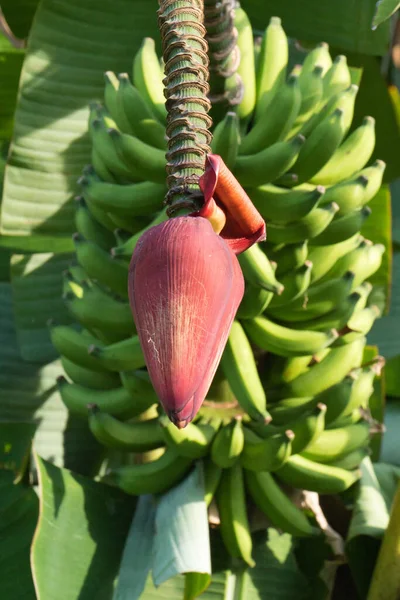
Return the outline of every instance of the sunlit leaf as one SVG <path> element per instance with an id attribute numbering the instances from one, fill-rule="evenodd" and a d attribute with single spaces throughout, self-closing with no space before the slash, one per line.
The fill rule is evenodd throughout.
<path id="1" fill-rule="evenodd" d="M 397 0 L 378 0 L 376 4 L 376 8 L 374 16 L 372 22 L 372 28 L 375 29 L 382 23 L 388 19 L 399 8 L 400 4 Z"/>

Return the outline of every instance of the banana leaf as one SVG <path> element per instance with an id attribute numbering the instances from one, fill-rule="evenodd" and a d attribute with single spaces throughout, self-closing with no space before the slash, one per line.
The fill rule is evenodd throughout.
<path id="1" fill-rule="evenodd" d="M 400 477 L 400 470 L 392 466 L 379 463 L 372 465 L 370 458 L 365 458 L 361 466 L 362 475 L 359 486 L 346 543 L 346 552 L 355 583 L 361 598 L 366 597 L 376 559 L 384 532 L 389 522 L 390 509 L 396 487 L 393 483 Z"/>
<path id="2" fill-rule="evenodd" d="M 372 28 L 375 29 L 382 23 L 388 19 L 399 9 L 400 3 L 398 0 L 378 0 L 376 3 L 376 7 L 374 15 L 372 22 Z"/>
<path id="3" fill-rule="evenodd" d="M 19 352 L 14 324 L 11 285 L 0 282 L 0 420 L 33 421 L 38 424 L 34 440 L 35 447 L 39 453 L 60 466 L 64 465 L 77 471 L 91 474 L 97 467 L 102 450 L 90 432 L 86 421 L 71 417 L 61 400 L 56 387 L 56 377 L 63 373 L 59 360 L 43 365 L 22 361 Z"/>
<path id="4" fill-rule="evenodd" d="M 287 35 L 300 39 L 317 42 L 324 41 L 343 50 L 372 55 L 382 55 L 387 52 L 389 43 L 389 22 L 384 22 L 375 32 L 370 28 L 375 9 L 376 0 L 359 0 L 353 3 L 346 0 L 335 0 L 335 2 L 317 2 L 313 0 L 298 0 L 294 2 L 290 0 L 284 0 L 278 3 L 273 0 L 242 0 L 241 4 L 244 10 L 248 13 L 254 28 L 260 30 L 266 27 L 271 16 L 280 16 Z"/>
<path id="5" fill-rule="evenodd" d="M 47 323 L 50 318 L 61 324 L 68 324 L 72 320 L 62 300 L 62 286 L 61 273 L 70 265 L 74 258 L 73 254 L 65 254 L 39 253 L 37 254 L 13 254 L 11 260 L 11 282 L 13 294 L 13 305 L 19 348 L 23 360 L 42 363 L 56 359 L 58 354 L 51 342 Z"/>
<path id="6" fill-rule="evenodd" d="M 30 566 L 30 547 L 38 516 L 38 498 L 33 489 L 21 483 L 13 484 L 13 473 L 5 470 L 0 470 L 0 597 L 6 600 L 35 600 L 36 598 Z"/>
<path id="7" fill-rule="evenodd" d="M 117 489 L 91 480 L 66 470 L 60 469 L 36 456 L 36 462 L 39 476 L 40 502 L 40 515 L 32 548 L 32 570 L 39 598 L 60 598 L 61 591 L 63 600 L 110 600 L 125 540 L 136 504 L 136 498 L 125 494 Z"/>
<path id="8" fill-rule="evenodd" d="M 13 236 L 12 242 L 0 238 L 1 245 L 9 243 L 22 250 L 64 252 L 72 249 L 70 237 L 74 230 L 73 220 L 74 208 L 72 201 L 78 190 L 76 182 L 84 165 L 90 161 L 90 144 L 87 131 L 88 105 L 90 101 L 103 98 L 103 72 L 109 70 L 130 72 L 134 55 L 144 36 L 157 36 L 156 0 L 104 0 L 94 3 L 90 0 L 41 0 L 30 31 L 24 64 L 22 69 L 11 150 L 5 177 L 1 226 L 2 236 Z"/>
<path id="9" fill-rule="evenodd" d="M 39 0 L 2 0 L 1 4 L 1 8 L 6 20 L 14 35 L 18 38 L 26 38 L 29 32 L 35 12 L 39 3 Z"/>

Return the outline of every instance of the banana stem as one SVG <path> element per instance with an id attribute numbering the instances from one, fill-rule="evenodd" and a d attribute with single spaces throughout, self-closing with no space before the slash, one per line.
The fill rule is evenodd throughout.
<path id="1" fill-rule="evenodd" d="M 222 104 L 233 106 L 241 102 L 243 94 L 243 84 L 241 78 L 236 72 L 240 62 L 240 51 L 237 43 L 238 33 L 234 23 L 234 15 L 236 0 L 204 0 L 204 24 L 206 28 L 206 38 L 209 48 L 210 93 L 209 97 L 213 105 Z M 226 80 L 235 76 L 235 85 L 230 89 L 226 90 Z"/>
<path id="2" fill-rule="evenodd" d="M 166 97 L 168 150 L 167 155 L 167 180 L 168 192 L 165 200 L 168 205 L 167 211 L 168 217 L 199 210 L 203 202 L 203 198 L 198 186 L 198 179 L 204 172 L 206 155 L 210 152 L 211 134 L 209 130 L 213 122 L 208 114 L 210 109 L 208 75 L 208 47 L 205 38 L 203 0 L 159 0 L 158 19 L 162 42 L 165 67 L 164 92 Z"/>

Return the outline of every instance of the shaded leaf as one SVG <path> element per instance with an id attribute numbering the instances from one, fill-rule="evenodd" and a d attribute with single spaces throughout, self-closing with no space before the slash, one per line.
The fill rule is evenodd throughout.
<path id="1" fill-rule="evenodd" d="M 19 352 L 14 325 L 11 288 L 10 284 L 0 282 L 0 419 L 24 421 L 32 420 L 39 424 L 34 439 L 35 447 L 41 455 L 61 466 L 66 465 L 79 472 L 92 473 L 97 467 L 102 449 L 91 434 L 86 421 L 69 416 L 56 388 L 56 378 L 64 372 L 59 362 L 55 361 L 43 366 L 36 364 L 22 361 Z"/>
<path id="2" fill-rule="evenodd" d="M 136 600 L 140 598 L 145 586 L 151 568 L 152 560 L 153 543 L 155 531 L 155 524 L 156 504 L 154 498 L 150 495 L 144 495 L 139 498 L 134 517 L 129 531 L 124 550 L 118 577 L 118 584 L 114 595 L 113 600 Z"/>
<path id="3" fill-rule="evenodd" d="M 24 51 L 20 49 L 15 48 L 11 43 L 4 35 L 0 33 L 0 79 L 1 83 L 0 92 L 0 140 L 8 140 L 11 138 L 13 126 L 15 109 L 17 98 L 18 87 L 20 74 L 24 57 Z M 3 2 L 0 7 L 3 8 Z"/>
<path id="4" fill-rule="evenodd" d="M 33 436 L 35 432 L 36 426 L 35 422 L 11 421 L 0 420 L 0 469 L 12 471 L 14 478 L 20 480 L 24 472 L 29 460 Z"/>
<path id="5" fill-rule="evenodd" d="M 393 257 L 392 285 L 390 309 L 388 315 L 376 321 L 371 331 L 368 335 L 368 343 L 372 345 L 377 345 L 380 353 L 387 359 L 397 355 L 400 351 L 400 252 L 394 252 Z"/>
<path id="6" fill-rule="evenodd" d="M 256 565 L 253 569 L 241 570 L 221 570 L 213 559 L 213 573 L 210 585 L 201 596 L 201 600 L 264 600 L 268 598 L 275 600 L 310 600 L 310 591 L 307 582 L 297 566 L 293 552 L 293 539 L 287 534 L 282 534 L 271 528 L 266 532 L 260 532 L 254 535 L 254 549 L 253 556 L 256 561 Z M 171 600 L 182 600 L 185 588 L 185 576 L 177 576 L 163 583 L 159 588 L 155 588 L 149 575 L 146 587 L 141 600 L 157 600 L 161 597 Z M 219 536 L 212 536 L 212 543 L 216 542 L 217 548 L 216 553 L 220 552 L 220 541 Z"/>
<path id="7" fill-rule="evenodd" d="M 29 32 L 35 12 L 39 3 L 39 0 L 2 0 L 1 4 L 1 8 L 9 26 L 14 34 L 19 38 L 26 38 Z"/>
<path id="8" fill-rule="evenodd" d="M 32 568 L 38 599 L 60 598 L 60 589 L 64 600 L 94 600 L 107 600 L 112 596 L 113 586 L 136 501 L 134 497 L 126 495 L 118 489 L 96 482 L 50 464 L 39 457 L 35 457 L 39 476 L 41 510 L 32 550 Z"/>
<path id="9" fill-rule="evenodd" d="M 372 22 L 372 29 L 376 29 L 379 25 L 388 19 L 399 8 L 400 4 L 397 0 L 378 0 L 376 4 L 376 8 L 374 16 Z"/>
<path id="10" fill-rule="evenodd" d="M 362 474 L 358 486 L 353 513 L 346 543 L 346 551 L 351 571 L 360 596 L 364 598 L 368 590 L 373 570 L 383 534 L 389 522 L 389 511 L 378 480 L 371 462 L 368 457 L 363 460 L 361 467 Z"/>
<path id="11" fill-rule="evenodd" d="M 199 463 L 191 474 L 181 483 L 162 496 L 157 505 L 155 526 L 156 534 L 154 538 L 152 575 L 155 585 L 159 585 L 168 579 L 178 574 L 189 572 L 211 573 L 211 563 L 208 518 L 206 504 L 204 498 L 204 481 L 202 467 Z"/>
<path id="12" fill-rule="evenodd" d="M 381 458 L 382 462 L 390 463 L 395 465 L 400 466 L 400 447 L 399 442 L 400 420 L 400 404 L 395 400 L 387 402 L 386 406 L 384 423 L 385 423 L 386 430 L 383 439 L 381 453 Z"/>
<path id="13" fill-rule="evenodd" d="M 35 251 L 56 251 L 52 241 L 70 242 L 70 236 L 74 230 L 73 220 L 74 210 L 72 199 L 77 191 L 77 180 L 84 165 L 90 161 L 90 140 L 87 132 L 88 102 L 103 97 L 103 72 L 107 70 L 130 72 L 134 55 L 144 36 L 158 36 L 156 13 L 158 3 L 154 0 L 104 0 L 94 3 L 90 0 L 41 0 L 30 32 L 28 46 L 22 71 L 11 151 L 5 179 L 1 227 L 2 235 L 15 236 L 13 244 L 22 250 L 33 249 L 31 234 L 37 235 Z"/>
<path id="14" fill-rule="evenodd" d="M 385 368 L 386 392 L 389 397 L 400 397 L 400 354 L 386 361 Z"/>
<path id="15" fill-rule="evenodd" d="M 38 499 L 33 489 L 20 484 L 13 484 L 13 473 L 0 470 L 0 597 L 6 600 L 35 600 L 36 596 L 33 584 L 30 566 L 30 547 L 38 516 Z"/>
<path id="16" fill-rule="evenodd" d="M 332 45 L 348 51 L 363 53 L 373 55 L 382 55 L 387 52 L 389 40 L 389 23 L 385 23 L 375 31 L 370 30 L 375 7 L 376 0 L 360 0 L 356 2 L 348 2 L 348 0 L 337 0 L 333 2 L 321 2 L 316 4 L 315 0 L 303 0 L 295 2 L 282 2 L 278 3 L 273 0 L 242 0 L 241 6 L 248 13 L 254 28 L 259 30 L 265 28 L 272 16 L 281 16 L 283 27 L 288 35 L 300 39 L 317 42 L 325 41 Z"/>
<path id="17" fill-rule="evenodd" d="M 68 254 L 55 255 L 50 253 L 45 254 L 23 255 L 13 255 L 11 259 L 11 280 L 13 295 L 15 321 L 19 346 L 21 355 L 24 360 L 35 362 L 43 362 L 55 359 L 59 355 L 51 343 L 47 321 L 51 318 L 62 324 L 67 324 L 71 322 L 71 317 L 62 299 L 62 285 L 61 274 L 72 262 L 74 255 Z"/>
<path id="18" fill-rule="evenodd" d="M 395 100 L 381 72 L 380 60 L 374 56 L 349 56 L 349 61 L 352 66 L 362 67 L 363 71 L 359 90 L 356 100 L 352 129 L 358 127 L 365 116 L 369 115 L 375 118 L 376 144 L 371 160 L 380 159 L 385 161 L 387 165 L 384 175 L 384 181 L 389 182 L 400 175 L 400 158 L 398 150 L 400 146 L 400 128 L 396 110 Z"/>

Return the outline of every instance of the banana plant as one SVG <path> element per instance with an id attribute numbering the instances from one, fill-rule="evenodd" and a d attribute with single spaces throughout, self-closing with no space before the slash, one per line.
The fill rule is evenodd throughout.
<path id="1" fill-rule="evenodd" d="M 384 213 L 390 199 L 383 183 L 386 155 L 373 154 L 380 121 L 357 109 L 358 77 L 343 55 L 331 56 L 326 42 L 302 51 L 286 35 L 321 43 L 320 34 L 287 17 L 226 1 L 160 2 L 158 29 L 155 3 L 122 3 L 118 15 L 107 1 L 93 21 L 86 6 L 41 0 L 28 39 L 5 178 L 0 243 L 12 250 L 10 283 L 3 284 L 8 327 L 3 329 L 5 364 L 13 365 L 3 387 L 11 400 L 0 401 L 0 414 L 11 422 L 5 426 L 4 468 L 5 509 L 24 495 L 26 525 L 17 543 L 24 560 L 23 592 L 32 597 L 151 598 L 163 593 L 172 598 L 216 597 L 309 597 L 314 586 L 323 587 L 318 564 L 311 573 L 300 558 L 305 548 L 314 556 L 332 556 L 320 509 L 302 489 L 325 495 L 345 492 L 355 499 L 371 436 L 382 433 L 375 397 L 384 359 L 366 348 L 366 335 L 385 308 L 390 247 Z M 42 420 L 35 436 L 35 467 L 27 469 L 33 427 L 15 428 L 12 421 L 22 417 Z M 364 35 L 364 52 L 379 53 L 388 30 L 384 25 L 377 36 Z M 29 28 L 6 2 L 2 8 L 17 33 L 24 37 Z M 14 581 L 3 590 L 6 598 L 22 596 Z M 40 512 L 28 482 L 38 478 Z M 79 549 L 65 530 L 84 537 Z M 27 558 L 34 528 L 31 568 Z M 324 38 L 335 44 L 337 30 Z M 33 119 L 32 106 L 44 107 Z M 54 430 L 64 440 L 54 445 Z M 350 37 L 342 45 L 352 51 Z"/>

